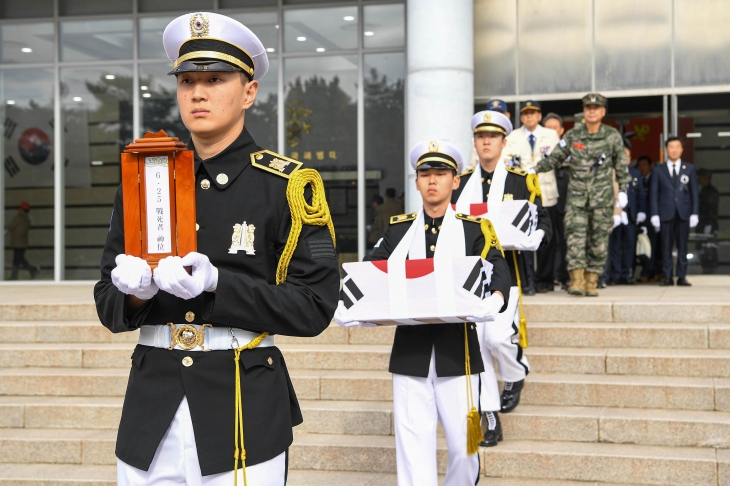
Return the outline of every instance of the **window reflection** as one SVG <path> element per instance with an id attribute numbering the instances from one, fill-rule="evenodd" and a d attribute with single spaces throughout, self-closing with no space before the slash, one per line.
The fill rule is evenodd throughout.
<path id="1" fill-rule="evenodd" d="M 260 40 L 269 54 L 279 51 L 278 40 L 278 15 L 274 10 L 269 12 L 235 13 L 228 15 L 232 18 L 240 22 L 252 31 Z"/>
<path id="2" fill-rule="evenodd" d="M 65 212 L 65 279 L 97 279 L 99 260 L 107 235 L 113 200 L 120 182 L 120 154 L 126 144 L 132 141 L 132 66 L 115 66 L 110 68 L 90 69 L 66 68 L 61 70 L 62 94 L 62 110 L 64 121 L 64 154 L 66 158 L 64 176 L 66 187 Z"/>
<path id="3" fill-rule="evenodd" d="M 364 48 L 400 47 L 404 45 L 405 32 L 405 23 L 404 14 L 405 6 L 401 4 L 393 5 L 373 5 L 365 6 L 364 11 L 364 28 L 363 32 L 364 38 Z"/>
<path id="4" fill-rule="evenodd" d="M 295 51 L 324 52 L 331 50 L 352 49 L 357 48 L 357 7 L 340 7 L 336 8 L 328 8 L 293 10 L 284 11 L 284 42 L 286 51 Z"/>
<path id="5" fill-rule="evenodd" d="M 53 71 L 49 69 L 13 69 L 0 72 L 0 111 L 4 124 L 4 137 L 0 137 L 0 151 L 3 155 L 4 187 L 0 187 L 5 196 L 2 230 L 7 229 L 3 247 L 4 255 L 3 279 L 27 280 L 33 277 L 46 280 L 53 278 L 53 207 L 54 187 L 53 166 L 54 162 L 53 143 Z M 31 207 L 27 213 L 19 211 L 19 205 L 24 201 Z"/>
<path id="6" fill-rule="evenodd" d="M 54 58 L 53 47 L 53 23 L 44 23 L 9 25 L 0 25 L 0 62 L 9 63 L 53 62 Z"/>
<path id="7" fill-rule="evenodd" d="M 404 140 L 404 95 L 405 55 L 401 53 L 367 54 L 364 59 L 365 68 L 364 79 L 365 124 L 366 208 L 367 242 L 366 246 L 369 250 L 384 233 L 389 223 L 390 216 L 403 213 L 404 166 L 405 162 Z M 372 202 L 377 195 L 384 199 L 377 208 Z"/>
<path id="8" fill-rule="evenodd" d="M 172 16 L 167 17 L 159 17 L 143 18 L 139 20 L 139 57 L 144 59 L 147 58 L 156 58 L 167 59 L 162 40 L 164 30 L 169 23 L 176 17 Z"/>
<path id="9" fill-rule="evenodd" d="M 318 169 L 325 183 L 327 196 L 337 235 L 337 245 L 340 262 L 357 261 L 357 87 L 358 65 L 356 56 L 332 56 L 328 57 L 286 59 L 285 64 L 285 117 L 286 155 L 304 162 L 306 167 Z"/>
<path id="10" fill-rule="evenodd" d="M 178 137 L 185 142 L 189 142 L 189 134 L 181 120 L 176 98 L 176 77 L 167 74 L 170 70 L 170 63 L 140 64 L 140 73 L 139 88 L 141 121 L 142 135 L 148 131 L 156 132 L 163 129 L 170 137 Z"/>
<path id="11" fill-rule="evenodd" d="M 277 92 L 278 70 L 279 68 L 277 59 L 269 59 L 269 70 L 263 79 L 259 80 L 259 88 L 255 103 L 245 114 L 245 125 L 258 145 L 266 149 L 277 151 L 278 146 L 277 111 L 278 97 Z"/>
<path id="12" fill-rule="evenodd" d="M 132 59 L 132 40 L 133 21 L 125 19 L 115 19 L 113 20 L 76 21 L 61 22 L 60 32 L 61 44 L 61 61 L 78 61 L 100 59 Z"/>

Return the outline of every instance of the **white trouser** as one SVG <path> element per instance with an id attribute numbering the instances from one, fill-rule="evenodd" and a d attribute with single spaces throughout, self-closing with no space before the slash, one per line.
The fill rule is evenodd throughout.
<path id="1" fill-rule="evenodd" d="M 437 421 L 441 423 L 445 433 L 448 450 L 448 463 L 444 486 L 463 486 L 476 484 L 479 473 L 479 463 L 478 454 L 467 455 L 466 418 L 472 405 L 467 405 L 466 376 L 446 377 L 437 377 L 435 366 L 435 359 L 432 351 L 429 373 L 427 378 L 393 374 L 393 386 L 398 486 L 438 486 L 437 457 Z M 475 403 L 478 384 L 477 375 L 471 375 Z"/>
<path id="2" fill-rule="evenodd" d="M 233 486 L 233 471 L 206 476 L 201 475 L 190 411 L 186 397 L 184 396 L 171 424 L 159 445 L 148 471 L 144 471 L 131 466 L 117 459 L 117 478 L 119 486 L 177 485 L 196 486 Z M 286 453 L 282 453 L 272 459 L 246 468 L 247 486 L 284 486 L 286 471 Z M 238 476 L 238 485 L 243 486 L 243 472 L 239 467 Z M 231 466 L 233 466 L 233 457 L 231 457 Z"/>
<path id="3" fill-rule="evenodd" d="M 519 326 L 519 291 L 517 287 L 511 287 L 508 308 L 497 316 L 494 322 L 480 323 L 477 328 L 486 374 L 487 368 L 487 362 L 491 363 L 491 355 L 496 358 L 500 377 L 507 382 L 516 382 L 524 379 L 529 368 L 529 363 L 523 351 L 518 344 L 519 340 L 518 330 Z M 483 412 L 491 410 L 482 406 Z"/>

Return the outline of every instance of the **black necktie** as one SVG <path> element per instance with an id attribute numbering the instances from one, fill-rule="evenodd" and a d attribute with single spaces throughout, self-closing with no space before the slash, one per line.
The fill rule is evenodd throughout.
<path id="1" fill-rule="evenodd" d="M 672 172 L 672 177 L 673 183 L 675 183 L 676 185 L 677 175 L 677 171 L 678 173 L 677 166 L 673 164 L 671 165 L 672 169 L 671 174 Z"/>
<path id="2" fill-rule="evenodd" d="M 534 151 L 535 142 L 536 140 L 534 135 L 532 134 L 530 134 L 528 138 L 531 148 L 532 151 Z"/>

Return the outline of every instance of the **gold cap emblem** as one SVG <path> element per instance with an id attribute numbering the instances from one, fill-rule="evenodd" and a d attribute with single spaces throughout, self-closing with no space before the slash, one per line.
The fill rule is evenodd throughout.
<path id="1" fill-rule="evenodd" d="M 433 140 L 429 142 L 429 152 L 438 152 L 439 146 L 437 141 Z"/>
<path id="2" fill-rule="evenodd" d="M 497 101 L 493 101 L 492 104 L 493 107 L 495 107 L 499 106 L 499 102 Z"/>
<path id="3" fill-rule="evenodd" d="M 491 122 L 491 119 L 492 117 L 490 113 L 485 113 L 484 116 L 484 122 Z"/>
<path id="4" fill-rule="evenodd" d="M 190 21 L 190 25 L 191 37 L 205 37 L 209 36 L 209 20 L 208 16 L 202 13 L 191 14 Z"/>

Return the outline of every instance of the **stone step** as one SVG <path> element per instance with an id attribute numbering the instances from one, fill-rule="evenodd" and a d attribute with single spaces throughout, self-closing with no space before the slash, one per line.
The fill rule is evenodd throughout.
<path id="1" fill-rule="evenodd" d="M 138 331 L 113 334 L 97 320 L 76 322 L 54 321 L 16 321 L 4 322 L 0 317 L 0 332 L 3 336 L 3 343 L 18 343 L 22 342 L 33 343 L 136 343 L 138 339 Z"/>
<path id="2" fill-rule="evenodd" d="M 0 368 L 0 396 L 26 395 L 41 396 L 123 396 L 126 390 L 129 373 L 129 367 L 125 368 L 103 369 L 75 368 Z"/>
<path id="3" fill-rule="evenodd" d="M 117 430 L 69 429 L 0 429 L 0 463 L 80 464 L 95 465 L 113 465 L 117 463 L 114 453 Z"/>
<path id="4" fill-rule="evenodd" d="M 531 477 L 537 479 L 668 485 L 717 485 L 718 478 L 718 456 L 715 449 L 705 448 L 642 446 L 638 445 L 564 442 L 516 441 L 504 440 L 498 447 L 480 449 L 483 473 L 489 476 L 507 478 Z M 295 434 L 294 443 L 290 449 L 289 464 L 293 469 L 339 470 L 366 472 L 393 472 L 395 468 L 395 445 L 393 437 L 304 434 Z M 441 439 L 437 451 L 438 471 L 443 474 L 446 461 L 446 451 Z"/>
<path id="5" fill-rule="evenodd" d="M 0 486 L 116 486 L 116 465 L 110 465 L 45 464 L 25 464 L 11 463 L 0 466 Z"/>

